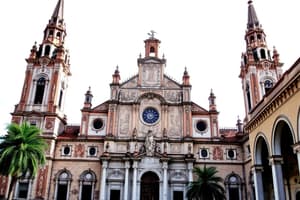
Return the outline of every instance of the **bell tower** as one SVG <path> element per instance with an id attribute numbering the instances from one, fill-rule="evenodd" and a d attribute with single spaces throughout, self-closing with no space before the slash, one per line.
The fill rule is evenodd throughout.
<path id="1" fill-rule="evenodd" d="M 31 49 L 29 57 L 26 59 L 27 63 L 23 88 L 20 100 L 12 114 L 12 121 L 18 123 L 25 121 L 27 121 L 31 124 L 35 125 L 43 130 L 43 134 L 56 136 L 58 134 L 62 131 L 66 122 L 66 117 L 64 113 L 64 103 L 68 86 L 68 77 L 71 75 L 68 51 L 64 46 L 66 34 L 66 29 L 63 16 L 64 6 L 64 0 L 58 0 L 57 4 L 51 17 L 44 31 L 43 40 L 39 46 L 35 43 Z"/>
<path id="2" fill-rule="evenodd" d="M 262 100 L 263 96 L 268 93 L 282 75 L 282 70 L 281 68 L 283 64 L 279 62 L 279 55 L 274 46 L 273 52 L 271 57 L 271 53 L 267 45 L 266 39 L 266 35 L 258 18 L 252 2 L 251 0 L 248 3 L 248 19 L 246 32 L 245 36 L 246 46 L 246 51 L 242 54 L 242 58 L 239 77 L 241 78 L 243 91 L 244 101 L 245 107 L 246 119 L 249 119 L 251 111 L 257 104 L 258 102 Z"/>

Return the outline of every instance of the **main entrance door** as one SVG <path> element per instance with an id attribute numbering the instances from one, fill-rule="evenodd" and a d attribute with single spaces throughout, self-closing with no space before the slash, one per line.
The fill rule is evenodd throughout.
<path id="1" fill-rule="evenodd" d="M 141 181 L 141 187 L 140 196 L 140 200 L 159 200 L 159 179 L 157 175 L 155 173 L 151 172 L 147 172 L 142 176 Z"/>

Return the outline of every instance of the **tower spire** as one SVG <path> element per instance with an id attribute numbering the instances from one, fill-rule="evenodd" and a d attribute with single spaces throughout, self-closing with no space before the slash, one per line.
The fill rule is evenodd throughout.
<path id="1" fill-rule="evenodd" d="M 268 92 L 278 80 L 282 76 L 282 71 L 281 67 L 283 64 L 279 62 L 279 54 L 275 51 L 271 52 L 268 47 L 266 40 L 266 35 L 259 21 L 255 10 L 253 4 L 252 0 L 248 0 L 248 14 L 247 27 L 245 36 L 246 46 L 246 51 L 242 55 L 242 59 L 240 71 L 240 77 L 242 81 L 245 105 L 245 111 L 247 118 L 252 109 Z M 270 54 L 273 53 L 273 56 Z"/>
<path id="2" fill-rule="evenodd" d="M 52 15 L 51 21 L 54 22 L 56 22 L 63 21 L 64 7 L 64 0 L 59 0 Z"/>
<path id="3" fill-rule="evenodd" d="M 248 29 L 251 28 L 259 27 L 260 25 L 256 12 L 252 3 L 252 0 L 249 0 L 248 3 L 248 20 L 247 27 Z"/>

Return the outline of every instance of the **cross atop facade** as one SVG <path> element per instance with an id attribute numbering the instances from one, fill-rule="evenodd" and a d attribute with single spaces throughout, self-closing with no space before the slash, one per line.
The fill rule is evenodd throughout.
<path id="1" fill-rule="evenodd" d="M 156 38 L 154 36 L 156 32 L 153 30 L 151 30 L 150 33 L 147 34 L 149 35 L 151 39 Z"/>

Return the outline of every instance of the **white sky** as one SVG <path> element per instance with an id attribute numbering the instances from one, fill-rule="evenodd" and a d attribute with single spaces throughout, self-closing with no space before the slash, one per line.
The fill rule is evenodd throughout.
<path id="1" fill-rule="evenodd" d="M 245 45 L 244 36 L 246 28 L 248 7 L 247 0 L 151 0 L 111 0 L 107 1 L 93 0 L 65 0 L 65 21 L 67 25 L 67 36 L 66 47 L 70 50 L 72 75 L 70 78 L 68 95 L 66 101 L 66 112 L 69 123 L 80 123 L 85 91 L 91 86 L 94 97 L 93 107 L 109 99 L 110 95 L 109 88 L 116 65 L 120 66 L 121 82 L 137 73 L 137 58 L 140 53 L 144 56 L 144 39 L 148 38 L 147 34 L 151 29 L 157 32 L 156 37 L 161 40 L 160 55 L 164 54 L 167 61 L 166 73 L 181 83 L 183 71 L 186 66 L 191 77 L 192 91 L 192 100 L 208 110 L 208 97 L 212 87 L 216 96 L 217 108 L 220 112 L 219 119 L 219 127 L 235 127 L 237 116 L 244 117 L 244 107 L 242 93 L 241 82 L 238 77 L 240 68 L 241 53 L 245 51 Z M 26 59 L 34 42 L 41 43 L 44 30 L 58 0 L 0 0 L 0 43 L 1 70 L 0 77 L 0 133 L 3 133 L 6 126 L 10 121 L 14 105 L 19 102 L 25 74 L 26 64 Z M 300 0 L 254 0 L 254 5 L 259 19 L 267 35 L 267 40 L 270 51 L 275 45 L 280 55 L 281 61 L 285 63 L 284 70 L 290 67 L 300 55 Z"/>

